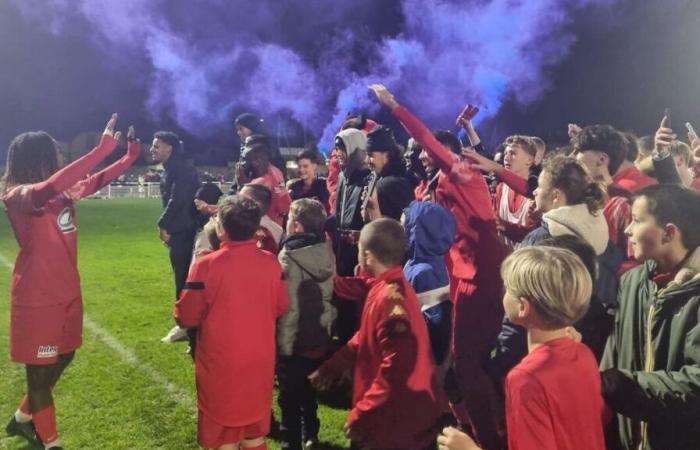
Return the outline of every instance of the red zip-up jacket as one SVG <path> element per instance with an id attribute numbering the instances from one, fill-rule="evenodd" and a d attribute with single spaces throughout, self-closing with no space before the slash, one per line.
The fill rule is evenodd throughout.
<path id="1" fill-rule="evenodd" d="M 437 431 L 435 425 L 446 404 L 442 393 L 437 384 L 436 370 L 431 351 L 427 328 L 415 292 L 405 278 L 401 266 L 389 270 L 369 281 L 370 290 L 363 310 L 360 328 L 350 341 L 319 369 L 322 378 L 336 378 L 345 371 L 354 368 L 353 406 L 347 421 L 354 435 L 362 446 L 372 448 L 389 448 L 418 449 L 426 447 L 435 439 Z"/>
<path id="2" fill-rule="evenodd" d="M 469 163 L 461 160 L 438 141 L 433 134 L 422 122 L 403 106 L 399 105 L 392 111 L 414 139 L 419 142 L 432 158 L 436 167 L 442 171 L 436 192 L 437 202 L 451 211 L 457 221 L 457 237 L 449 253 L 449 260 L 453 278 L 464 280 L 473 280 L 478 272 L 482 270 L 498 274 L 500 264 L 505 254 L 505 250 L 498 238 L 496 227 L 496 219 L 487 185 L 480 173 L 472 169 Z"/>

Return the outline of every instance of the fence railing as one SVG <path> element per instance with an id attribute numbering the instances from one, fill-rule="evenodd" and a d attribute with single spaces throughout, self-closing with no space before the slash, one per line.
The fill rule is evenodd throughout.
<path id="1" fill-rule="evenodd" d="M 118 198 L 138 198 L 143 199 L 156 198 L 160 198 L 160 190 L 159 183 L 135 183 L 111 184 L 103 188 L 91 196 L 91 198 L 103 198 L 107 199 Z M 233 183 L 228 182 L 222 183 L 216 182 L 215 184 L 226 194 Z"/>

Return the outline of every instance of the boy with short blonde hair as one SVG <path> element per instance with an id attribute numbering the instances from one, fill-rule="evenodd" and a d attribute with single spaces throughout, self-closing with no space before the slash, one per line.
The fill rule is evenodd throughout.
<path id="1" fill-rule="evenodd" d="M 547 450 L 604 450 L 603 419 L 604 405 L 601 390 L 601 383 L 596 361 L 591 351 L 583 344 L 568 337 L 568 327 L 580 319 L 587 311 L 592 291 L 592 281 L 589 272 L 579 258 L 569 250 L 551 247 L 528 247 L 515 252 L 504 261 L 501 272 L 506 291 L 503 300 L 504 308 L 509 319 L 527 329 L 529 354 L 509 372 L 506 381 L 506 410 L 508 434 L 508 448 L 512 450 L 532 449 Z M 438 440 L 441 449 L 458 450 L 470 450 L 478 448 L 466 435 L 452 428 L 446 428 Z"/>

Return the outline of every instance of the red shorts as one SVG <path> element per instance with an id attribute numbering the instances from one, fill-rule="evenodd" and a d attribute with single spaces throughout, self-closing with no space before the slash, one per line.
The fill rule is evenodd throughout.
<path id="1" fill-rule="evenodd" d="M 271 416 L 270 415 L 256 423 L 240 427 L 230 427 L 224 426 L 216 422 L 199 410 L 198 415 L 198 442 L 202 447 L 215 449 L 227 444 L 238 443 L 246 439 L 252 439 L 264 437 L 269 433 L 270 429 Z"/>
<path id="2" fill-rule="evenodd" d="M 78 298 L 67 304 L 38 307 L 24 307 L 13 303 L 11 307 L 10 353 L 12 361 L 25 364 L 40 365 L 48 365 L 56 363 L 58 356 L 74 351 L 82 345 L 83 304 L 81 298 Z"/>

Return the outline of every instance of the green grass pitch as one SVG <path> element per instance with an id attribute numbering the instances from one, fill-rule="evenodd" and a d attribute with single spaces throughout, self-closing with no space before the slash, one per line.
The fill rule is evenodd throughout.
<path id="1" fill-rule="evenodd" d="M 160 211 L 159 200 L 85 200 L 77 205 L 77 221 L 79 229 L 79 262 L 86 319 L 83 346 L 54 391 L 59 427 L 64 445 L 68 450 L 110 449 L 196 449 L 196 395 L 192 364 L 185 352 L 185 344 L 165 344 L 158 341 L 173 324 L 171 317 L 174 291 L 167 250 L 159 241 L 155 223 Z M 0 421 L 9 420 L 24 392 L 24 367 L 10 362 L 8 352 L 10 270 L 6 262 L 14 263 L 17 245 L 6 217 L 2 214 L 0 228 Z M 321 405 L 319 412 L 322 425 L 320 438 L 330 449 L 347 448 L 349 444 L 341 432 L 347 410 Z M 25 440 L 4 436 L 4 422 L 0 422 L 0 449 L 30 449 Z M 269 440 L 270 448 L 279 448 L 277 442 Z M 231 382 L 235 384 L 235 374 L 231 374 Z"/>

